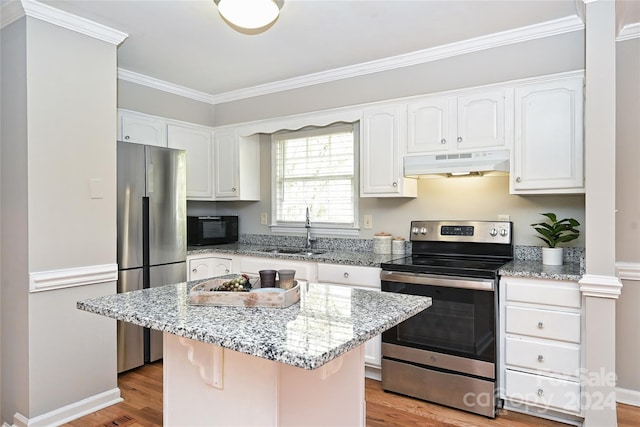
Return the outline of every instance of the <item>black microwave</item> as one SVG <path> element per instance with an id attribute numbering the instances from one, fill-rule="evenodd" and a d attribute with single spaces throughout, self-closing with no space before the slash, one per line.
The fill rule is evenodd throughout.
<path id="1" fill-rule="evenodd" d="M 231 243 L 238 241 L 238 216 L 187 216 L 187 235 L 188 245 L 211 245 Z"/>

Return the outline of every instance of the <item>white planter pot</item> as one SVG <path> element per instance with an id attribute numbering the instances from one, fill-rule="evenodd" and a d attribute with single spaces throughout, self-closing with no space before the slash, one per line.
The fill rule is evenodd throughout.
<path id="1" fill-rule="evenodd" d="M 557 248 L 559 247 L 554 248 L 542 247 L 542 263 L 545 265 L 563 265 L 563 248 Z"/>

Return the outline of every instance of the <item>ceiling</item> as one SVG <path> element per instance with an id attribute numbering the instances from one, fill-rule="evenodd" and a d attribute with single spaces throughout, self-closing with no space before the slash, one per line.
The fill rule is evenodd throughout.
<path id="1" fill-rule="evenodd" d="M 576 9 L 583 6 L 581 0 L 519 0 L 501 1 L 479 0 L 384 0 L 286 0 L 279 18 L 272 27 L 262 33 L 249 35 L 238 32 L 227 25 L 219 15 L 213 0 L 57 0 L 53 1 L 43 0 L 45 4 L 129 34 L 118 50 L 118 65 L 120 69 L 139 74 L 213 96 L 344 68 L 357 71 L 359 65 L 518 28 L 582 14 Z M 618 0 L 618 8 L 618 26 L 640 21 L 640 0 Z"/>

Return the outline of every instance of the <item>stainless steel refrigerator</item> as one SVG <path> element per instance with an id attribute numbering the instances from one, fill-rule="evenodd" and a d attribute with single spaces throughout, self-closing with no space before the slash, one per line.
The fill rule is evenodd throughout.
<path id="1" fill-rule="evenodd" d="M 186 281 L 186 162 L 185 151 L 117 141 L 117 222 L 118 292 L 124 292 Z M 162 333 L 119 321 L 117 328 L 118 372 L 122 372 L 162 358 Z"/>

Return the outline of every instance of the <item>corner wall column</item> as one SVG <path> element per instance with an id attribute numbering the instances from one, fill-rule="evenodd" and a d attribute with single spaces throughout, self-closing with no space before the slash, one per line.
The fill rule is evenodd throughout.
<path id="1" fill-rule="evenodd" d="M 585 74 L 586 78 L 585 123 L 585 147 L 586 193 L 585 200 L 586 274 L 579 283 L 584 300 L 585 326 L 584 349 L 586 372 L 582 373 L 584 392 L 581 400 L 585 417 L 584 426 L 617 426 L 615 388 L 615 313 L 616 303 L 622 284 L 615 275 L 615 190 L 616 80 L 615 2 L 610 0 L 585 0 Z"/>

